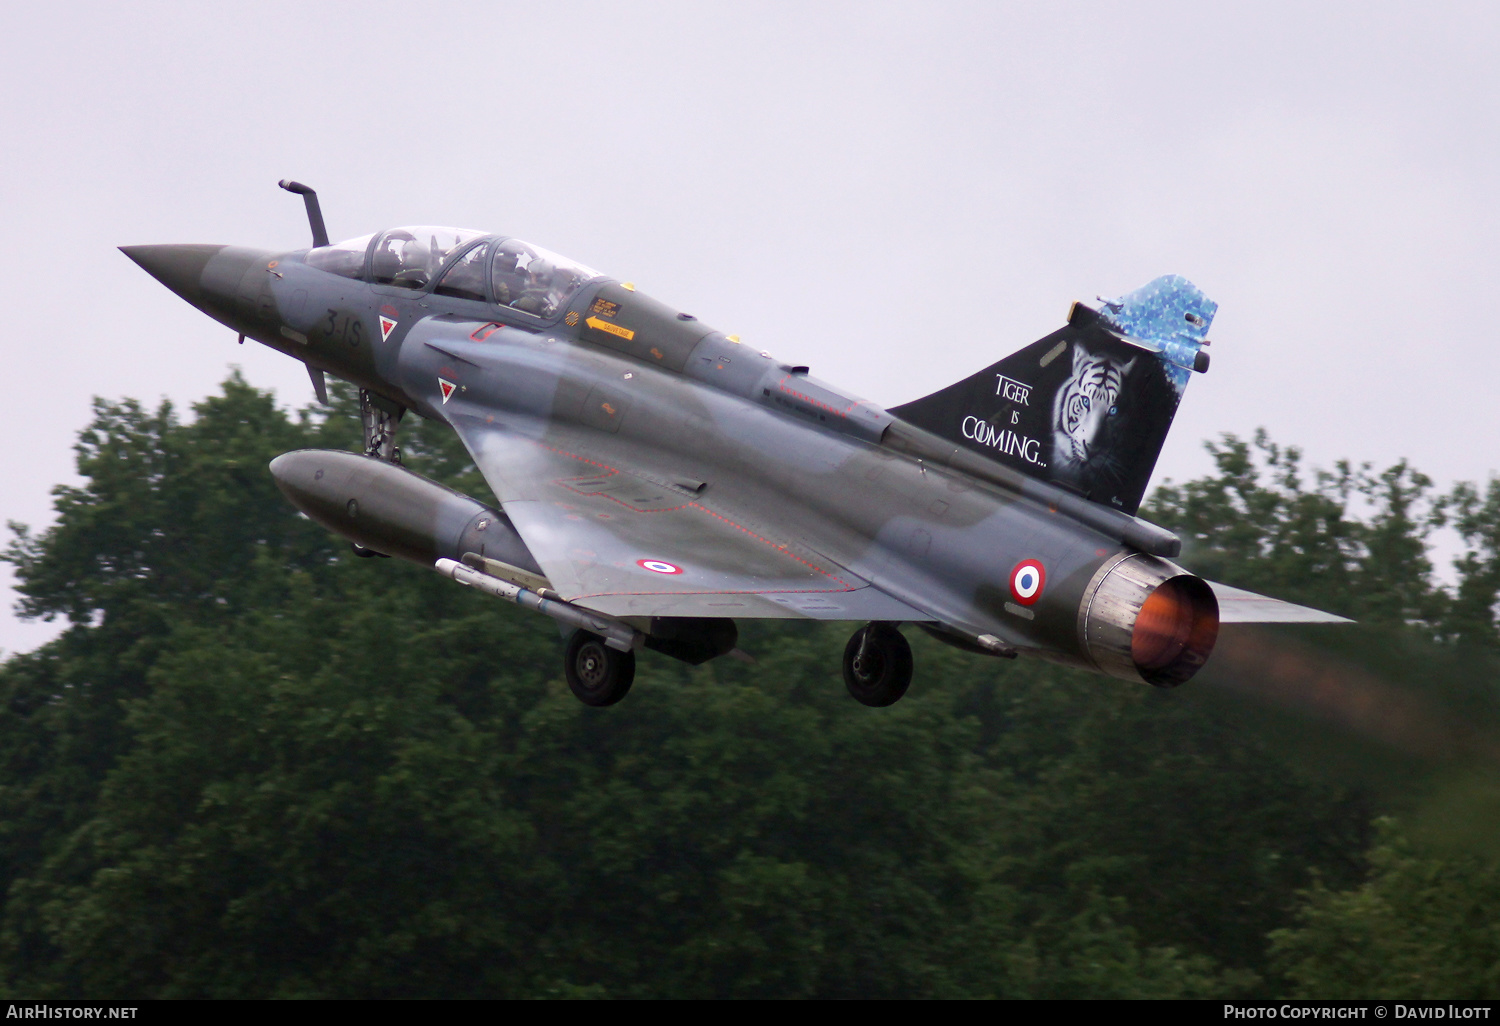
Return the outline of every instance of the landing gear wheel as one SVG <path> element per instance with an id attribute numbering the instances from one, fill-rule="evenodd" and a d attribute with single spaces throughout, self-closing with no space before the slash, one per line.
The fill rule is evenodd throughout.
<path id="1" fill-rule="evenodd" d="M 608 646 L 601 636 L 579 629 L 569 639 L 565 656 L 565 674 L 572 693 L 586 705 L 597 707 L 609 706 L 622 700 L 632 686 L 635 672 L 635 655 L 633 651 L 621 652 Z"/>
<path id="2" fill-rule="evenodd" d="M 876 622 L 856 631 L 846 646 L 843 659 L 843 675 L 849 694 L 862 704 L 873 707 L 889 706 L 899 700 L 906 692 L 913 674 L 913 661 L 909 644 L 893 624 Z"/>

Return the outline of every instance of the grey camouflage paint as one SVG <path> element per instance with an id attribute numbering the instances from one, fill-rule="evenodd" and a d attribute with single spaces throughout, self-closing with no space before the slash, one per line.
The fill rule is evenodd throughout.
<path id="1" fill-rule="evenodd" d="M 1102 565 L 1132 551 L 1175 555 L 1176 541 L 1161 530 L 974 455 L 609 279 L 594 280 L 547 321 L 494 304 L 345 278 L 305 265 L 306 250 L 275 253 L 234 247 L 140 246 L 123 251 L 179 295 L 237 332 L 375 393 L 387 404 L 450 424 L 468 447 L 516 530 L 558 595 L 583 607 L 644 623 L 651 617 L 797 617 L 918 622 L 967 647 L 986 635 L 1009 649 L 1099 669 L 1080 645 L 1080 608 Z M 1011 575 L 1024 560 L 1046 567 L 1042 592 L 1023 602 L 1011 587 Z"/>

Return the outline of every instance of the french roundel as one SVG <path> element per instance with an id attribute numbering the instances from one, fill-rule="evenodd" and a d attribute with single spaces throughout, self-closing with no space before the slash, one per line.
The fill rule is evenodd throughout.
<path id="1" fill-rule="evenodd" d="M 682 568 L 665 561 L 654 559 L 642 559 L 637 561 L 637 565 L 652 572 L 669 575 L 679 574 L 683 572 Z"/>
<path id="2" fill-rule="evenodd" d="M 1036 560 L 1024 560 L 1013 569 L 1010 579 L 1010 591 L 1015 600 L 1020 604 L 1029 606 L 1039 599 L 1045 583 L 1045 569 L 1041 562 Z"/>

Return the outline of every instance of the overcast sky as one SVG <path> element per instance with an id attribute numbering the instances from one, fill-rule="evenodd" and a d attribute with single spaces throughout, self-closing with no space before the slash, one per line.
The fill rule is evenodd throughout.
<path id="1" fill-rule="evenodd" d="M 449 224 L 515 234 L 591 265 L 884 405 L 896 405 L 961 378 L 1061 325 L 1071 300 L 1123 293 L 1162 273 L 1183 273 L 1220 303 L 1209 374 L 1194 378 L 1153 479 L 1193 477 L 1209 469 L 1201 440 L 1262 426 L 1322 464 L 1344 457 L 1386 465 L 1404 456 L 1444 484 L 1500 471 L 1500 341 L 1489 321 L 1496 304 L 1500 6 L 1492 4 L 772 4 L 736 3 L 327 4 L 10 4 L 0 74 L 0 227 L 10 282 L 0 331 L 10 426 L 0 450 L 0 518 L 45 526 L 55 483 L 74 481 L 72 444 L 96 395 L 190 404 L 214 390 L 233 363 L 289 405 L 311 400 L 302 365 L 234 336 L 175 297 L 115 251 L 122 243 L 201 242 L 291 248 L 308 244 L 302 203 L 274 186 L 288 176 L 317 187 L 335 239 L 401 223 Z M 0 614 L 0 650 L 27 650 L 56 630 Z"/>

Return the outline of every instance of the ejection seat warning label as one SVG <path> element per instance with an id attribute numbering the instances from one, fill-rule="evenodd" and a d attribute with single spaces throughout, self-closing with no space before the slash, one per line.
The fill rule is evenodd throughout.
<path id="1" fill-rule="evenodd" d="M 590 315 L 584 322 L 589 328 L 615 336 L 627 341 L 633 340 L 636 332 L 609 322 L 619 313 L 620 304 L 600 297 L 594 300 L 589 309 Z"/>

